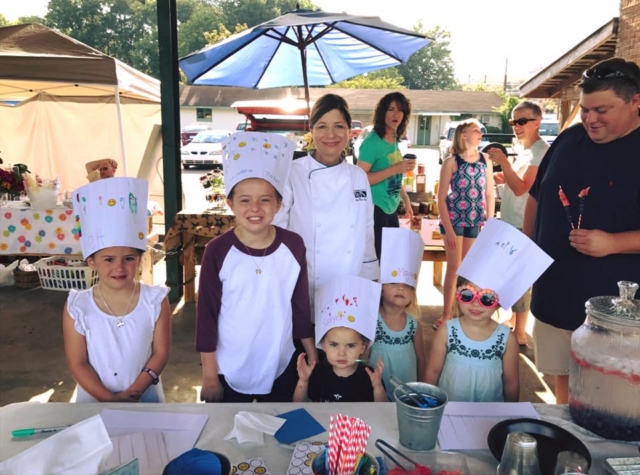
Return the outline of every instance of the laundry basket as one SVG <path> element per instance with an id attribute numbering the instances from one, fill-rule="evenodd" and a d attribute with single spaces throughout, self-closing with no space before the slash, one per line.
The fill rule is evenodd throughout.
<path id="1" fill-rule="evenodd" d="M 58 257 L 51 257 L 41 259 L 34 264 L 37 269 L 42 289 L 65 291 L 72 289 L 81 290 L 88 289 L 98 282 L 97 272 L 89 267 L 85 261 L 76 258 Z"/>

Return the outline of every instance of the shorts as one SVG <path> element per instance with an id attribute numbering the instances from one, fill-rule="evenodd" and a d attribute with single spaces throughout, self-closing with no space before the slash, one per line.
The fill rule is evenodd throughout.
<path id="1" fill-rule="evenodd" d="M 529 287 L 516 303 L 512 306 L 511 310 L 516 313 L 529 312 L 531 305 L 531 299 L 532 287 Z"/>
<path id="2" fill-rule="evenodd" d="M 543 374 L 548 375 L 560 376 L 569 374 L 570 360 L 570 352 L 572 331 L 554 327 L 535 318 L 532 333 L 536 368 Z"/>
<path id="3" fill-rule="evenodd" d="M 477 238 L 480 230 L 480 226 L 465 227 L 461 226 L 453 226 L 454 232 L 456 236 L 462 236 L 465 238 Z M 443 236 L 445 232 L 443 225 L 439 224 L 440 231 Z"/>

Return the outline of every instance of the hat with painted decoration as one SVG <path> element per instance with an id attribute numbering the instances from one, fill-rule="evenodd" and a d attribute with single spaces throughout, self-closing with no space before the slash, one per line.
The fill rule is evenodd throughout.
<path id="1" fill-rule="evenodd" d="M 493 218 L 488 220 L 459 267 L 457 274 L 467 279 L 478 287 L 493 290 L 498 296 L 500 306 L 506 309 L 511 307 L 552 263 L 554 259 L 550 257 L 522 232 L 504 221 Z"/>
<path id="2" fill-rule="evenodd" d="M 72 199 L 76 223 L 79 233 L 83 256 L 85 259 L 101 249 L 117 246 L 130 247 L 142 250 L 146 249 L 147 241 L 146 237 L 148 224 L 147 217 L 148 181 L 126 177 L 115 177 L 104 180 L 99 180 L 83 186 L 74 191 Z"/>
<path id="3" fill-rule="evenodd" d="M 380 270 L 380 283 L 384 284 L 389 283 L 400 283 L 409 285 L 416 289 L 421 266 L 424 247 L 424 242 L 419 234 L 411 230 L 404 228 L 382 228 L 382 240 Z"/>
<path id="4" fill-rule="evenodd" d="M 224 173 L 225 193 L 229 195 L 234 186 L 240 181 L 250 178 L 261 178 L 272 184 L 280 194 L 284 195 L 284 187 L 289 175 L 295 149 L 295 143 L 285 137 L 274 133 L 252 132 L 238 132 L 226 138 L 222 145 L 223 153 L 222 157 Z"/>
<path id="5" fill-rule="evenodd" d="M 369 340 L 369 347 L 374 341 L 381 294 L 381 284 L 356 276 L 340 276 L 329 280 L 315 292 L 316 347 L 321 348 L 320 342 L 329 330 L 336 327 L 344 327 L 353 329 Z"/>

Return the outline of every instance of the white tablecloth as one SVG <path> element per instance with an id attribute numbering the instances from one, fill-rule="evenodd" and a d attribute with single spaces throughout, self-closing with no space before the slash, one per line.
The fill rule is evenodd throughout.
<path id="1" fill-rule="evenodd" d="M 358 417 L 373 426 L 367 450 L 375 455 L 381 455 L 374 445 L 376 439 L 381 438 L 404 451 L 399 443 L 395 403 L 285 403 L 263 404 L 118 404 L 24 403 L 15 403 L 0 408 L 0 460 L 4 460 L 27 449 L 38 442 L 37 440 L 12 440 L 11 431 L 18 428 L 57 426 L 76 423 L 98 413 L 105 408 L 150 411 L 208 414 L 209 419 L 195 447 L 222 452 L 234 463 L 250 458 L 262 458 L 273 475 L 285 475 L 293 450 L 280 446 L 272 436 L 265 435 L 265 444 L 261 446 L 250 444 L 238 444 L 235 439 L 227 441 L 222 439 L 233 427 L 235 413 L 242 410 L 259 412 L 276 415 L 301 407 L 306 409 L 327 429 L 330 415 L 340 413 Z M 625 457 L 638 456 L 637 444 L 618 443 L 589 436 L 584 430 L 569 421 L 567 407 L 541 404 L 534 406 L 543 419 L 561 426 L 578 436 L 590 450 L 593 460 L 591 475 L 605 474 L 604 459 L 610 457 Z M 465 451 L 470 472 L 474 475 L 494 475 L 497 463 L 487 448 L 487 450 Z M 327 432 L 311 438 L 315 440 L 327 441 Z"/>
<path id="2" fill-rule="evenodd" d="M 29 254 L 50 255 L 81 254 L 80 238 L 73 215 L 73 211 L 65 207 L 60 207 L 43 210 L 32 209 L 25 205 L 21 208 L 16 205 L 0 207 L 0 254 Z"/>

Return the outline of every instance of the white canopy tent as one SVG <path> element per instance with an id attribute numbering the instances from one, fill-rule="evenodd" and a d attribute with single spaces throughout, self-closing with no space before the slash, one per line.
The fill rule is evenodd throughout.
<path id="1" fill-rule="evenodd" d="M 119 61 L 73 39 L 39 24 L 27 24 L 0 28 L 0 103 L 0 155 L 6 163 L 22 163 L 45 178 L 59 176 L 64 189 L 74 189 L 86 183 L 85 162 L 107 157 L 116 159 L 120 165 L 117 176 L 135 176 L 139 170 L 142 158 L 154 125 L 161 123 L 159 82 Z"/>

